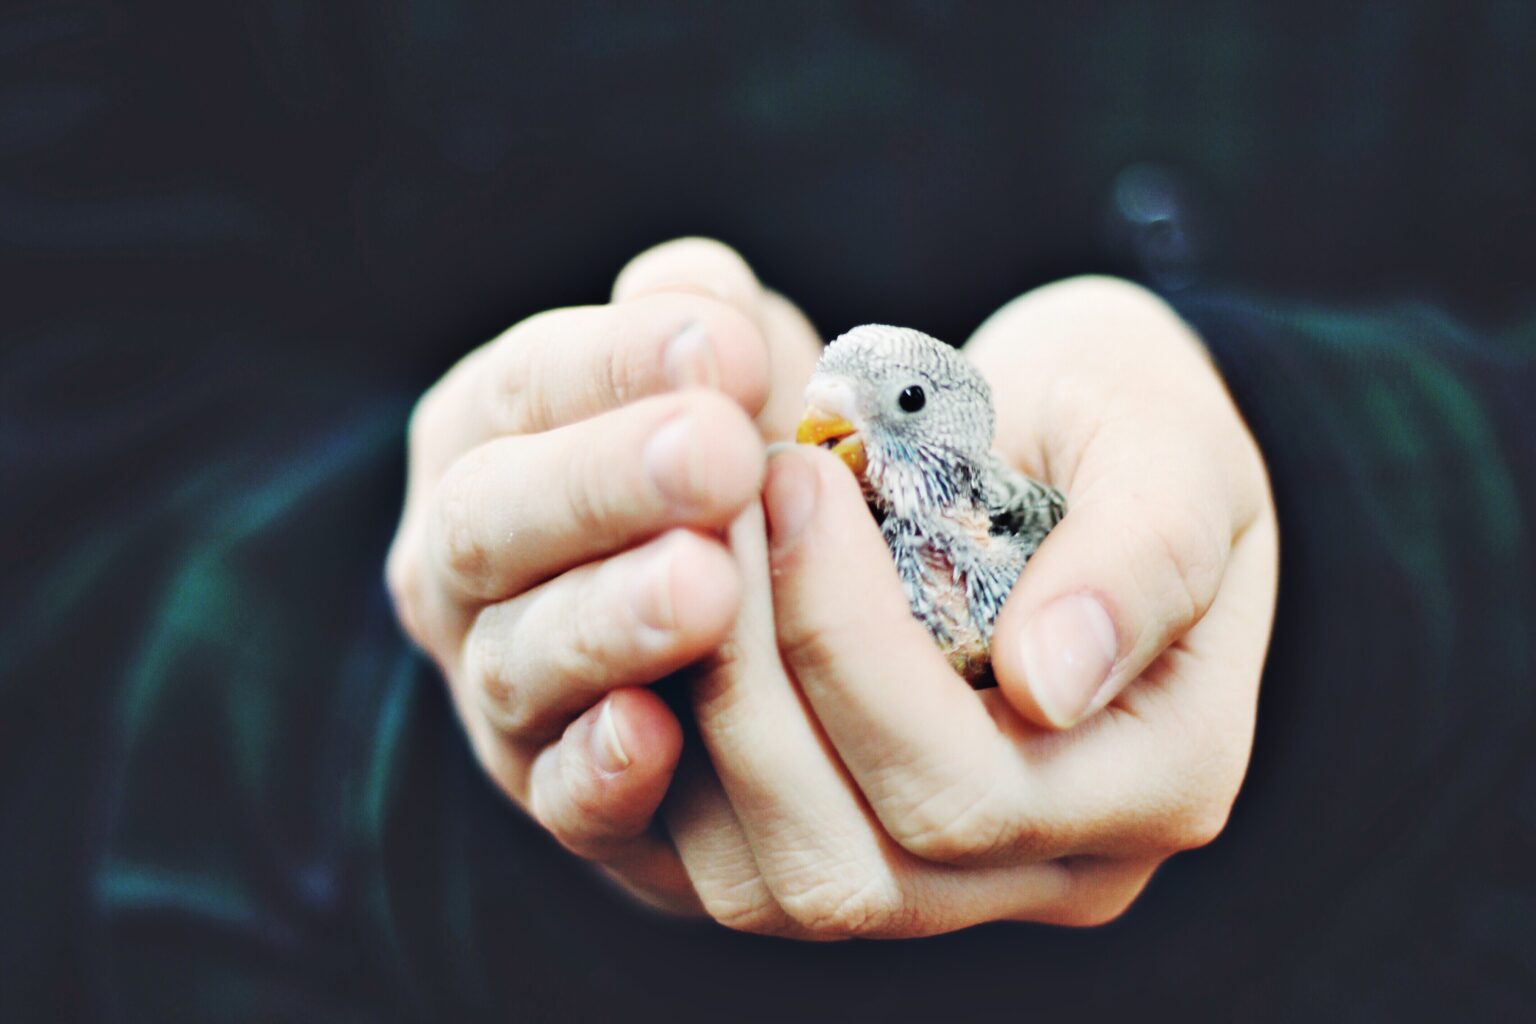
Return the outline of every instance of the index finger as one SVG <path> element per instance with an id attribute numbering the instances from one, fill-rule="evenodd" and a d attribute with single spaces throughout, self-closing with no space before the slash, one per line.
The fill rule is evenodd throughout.
<path id="1" fill-rule="evenodd" d="M 854 477 L 833 455 L 798 445 L 773 455 L 764 496 L 770 526 L 776 623 L 781 653 L 848 769 L 889 833 L 904 847 L 923 856 L 925 823 L 949 817 L 949 806 L 977 807 L 988 800 L 993 782 L 1005 775 L 1000 730 L 967 683 L 954 673 L 931 638 L 911 614 L 888 551 L 867 510 Z M 909 783 L 914 773 L 926 779 L 922 788 Z"/>
<path id="2" fill-rule="evenodd" d="M 801 393 L 822 350 L 821 338 L 801 311 L 784 297 L 762 286 L 744 259 L 734 249 L 708 238 L 692 237 L 665 242 L 633 258 L 620 274 L 614 285 L 613 300 L 619 303 L 663 291 L 686 291 L 716 297 L 752 317 L 764 333 L 771 381 L 766 403 L 758 412 L 758 422 L 768 439 L 786 439 L 792 436 L 799 415 Z"/>
<path id="3" fill-rule="evenodd" d="M 497 437 L 541 432 L 568 425 L 643 398 L 671 390 L 703 386 L 718 389 L 754 415 L 767 398 L 768 375 L 766 348 L 761 331 L 748 315 L 717 299 L 680 292 L 656 292 L 617 305 L 578 307 L 549 311 L 525 320 L 466 357 L 423 398 L 413 416 L 410 430 L 413 470 L 431 480 L 464 451 Z"/>

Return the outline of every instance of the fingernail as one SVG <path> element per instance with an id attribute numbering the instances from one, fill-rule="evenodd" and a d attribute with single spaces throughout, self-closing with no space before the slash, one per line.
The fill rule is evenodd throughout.
<path id="1" fill-rule="evenodd" d="M 610 774 L 621 772 L 629 766 L 631 761 L 622 744 L 613 710 L 613 699 L 605 701 L 589 737 L 592 757 L 601 770 Z"/>
<path id="2" fill-rule="evenodd" d="M 778 447 L 770 449 L 768 480 L 764 494 L 764 502 L 772 546 L 779 547 L 794 540 L 804 528 L 814 510 L 819 485 L 814 467 L 807 464 L 801 456 L 793 451 L 793 446 Z"/>
<path id="3" fill-rule="evenodd" d="M 664 374 L 671 388 L 678 389 L 693 387 L 717 388 L 719 376 L 714 349 L 704 329 L 696 322 L 689 322 L 666 345 L 663 358 Z"/>
<path id="4" fill-rule="evenodd" d="M 703 490 L 703 476 L 702 453 L 698 442 L 694 419 L 690 416 L 681 416 L 670 421 L 660 428 L 646 444 L 643 454 L 644 466 L 656 488 L 669 500 L 684 504 L 691 503 Z"/>
<path id="5" fill-rule="evenodd" d="M 1089 595 L 1079 594 L 1057 599 L 1035 614 L 1024 626 L 1022 649 L 1024 673 L 1038 707 L 1052 723 L 1061 728 L 1070 727 L 1082 718 L 1113 669 L 1118 648 L 1114 624 L 1101 604 Z"/>
<path id="6" fill-rule="evenodd" d="M 672 598 L 672 577 L 673 559 L 672 544 L 664 541 L 660 548 L 643 561 L 631 575 L 629 582 L 629 598 L 633 614 L 645 625 L 658 630 L 672 630 L 675 624 L 675 616 Z"/>

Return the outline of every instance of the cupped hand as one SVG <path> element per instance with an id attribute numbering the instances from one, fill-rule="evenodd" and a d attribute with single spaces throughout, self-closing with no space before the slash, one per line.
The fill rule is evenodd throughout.
<path id="1" fill-rule="evenodd" d="M 673 713 L 646 686 L 720 646 L 733 626 L 743 585 L 719 534 L 760 493 L 765 439 L 787 436 L 819 345 L 805 320 L 784 299 L 763 290 L 740 257 L 719 243 L 689 238 L 647 251 L 624 268 L 608 305 L 555 310 L 527 319 L 464 359 L 424 396 L 411 419 L 406 508 L 388 559 L 387 582 L 405 631 L 440 665 L 478 761 L 501 788 L 571 850 L 602 865 L 640 896 L 680 912 L 698 909 L 672 846 L 649 828 L 677 762 L 683 734 Z"/>
<path id="2" fill-rule="evenodd" d="M 1022 469 L 1065 490 L 1069 513 L 1032 559 L 997 623 L 993 660 L 1000 688 L 977 693 L 955 675 L 910 611 L 884 545 L 847 468 L 826 452 L 799 447 L 771 458 L 762 516 L 750 509 L 731 529 L 732 548 L 745 589 L 736 630 L 695 683 L 695 711 L 709 759 L 686 759 L 664 817 L 705 911 L 732 928 L 810 938 L 921 936 L 1002 919 L 1093 925 L 1122 913 L 1168 855 L 1209 842 L 1222 829 L 1246 768 L 1277 585 L 1277 530 L 1262 458 L 1196 337 L 1164 304 L 1135 286 L 1106 279 L 1078 279 L 1034 291 L 996 313 L 966 347 L 995 389 L 1001 451 Z"/>

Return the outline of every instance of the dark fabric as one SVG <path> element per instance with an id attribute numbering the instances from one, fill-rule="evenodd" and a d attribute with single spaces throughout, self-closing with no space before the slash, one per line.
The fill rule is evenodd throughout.
<path id="1" fill-rule="evenodd" d="M 0 253 L 6 329 L 0 387 L 0 506 L 7 529 L 0 609 L 0 1020 L 575 1020 L 652 1010 L 676 1019 L 971 1019 L 998 1014 L 1094 1018 L 1184 1010 L 1206 1019 L 1521 1019 L 1536 1009 L 1536 655 L 1536 310 L 1530 309 L 1535 22 L 1529 5 L 1155 8 L 1139 5 L 1022 9 L 1002 18 L 920 5 L 780 5 L 763 14 L 599 4 L 555 15 L 446 2 L 314 7 L 275 2 L 241 5 L 37 4 L 0 15 Z M 1250 778 L 1218 843 L 1170 861 L 1126 919 L 1089 933 L 1004 925 L 918 942 L 804 946 L 661 920 L 628 905 L 509 809 L 476 771 L 440 686 L 393 628 L 379 575 L 401 496 L 401 433 L 413 397 L 469 346 L 541 307 L 602 299 L 607 278 L 637 248 L 685 231 L 710 231 L 737 245 L 830 334 L 867 319 L 912 323 L 957 341 L 996 305 L 1029 286 L 1078 269 L 1129 273 L 1160 287 L 1210 344 L 1272 467 L 1282 526 L 1282 596 Z"/>

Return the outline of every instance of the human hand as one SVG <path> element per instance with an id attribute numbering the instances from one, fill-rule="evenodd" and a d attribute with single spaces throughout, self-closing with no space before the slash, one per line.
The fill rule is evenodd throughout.
<path id="1" fill-rule="evenodd" d="M 740 257 L 719 243 L 689 238 L 647 251 L 618 275 L 610 305 L 553 310 L 527 319 L 464 359 L 424 396 L 411 418 L 406 507 L 388 559 L 387 579 L 401 624 L 442 669 L 477 759 L 500 788 L 575 853 L 601 864 L 639 896 L 680 912 L 697 906 L 671 846 L 649 832 L 649 823 L 671 779 L 681 744 L 680 724 L 659 697 L 644 687 L 718 647 L 732 628 L 742 583 L 718 535 L 759 494 L 765 439 L 788 436 L 820 344 L 791 304 L 763 290 Z"/>
<path id="2" fill-rule="evenodd" d="M 772 457 L 765 494 L 768 528 L 749 510 L 730 535 L 747 590 L 734 635 L 695 686 L 695 711 L 710 763 L 686 763 L 665 809 L 668 827 L 706 911 L 732 928 L 809 938 L 925 935 L 1004 918 L 1081 925 L 1111 920 L 1128 906 L 1169 854 L 1209 842 L 1222 828 L 1246 768 L 1276 586 L 1277 529 L 1261 457 L 1197 339 L 1164 305 L 1134 285 L 1081 278 L 1038 290 L 999 310 L 966 347 L 995 390 L 1003 455 L 1068 493 L 1068 515 L 1033 558 L 997 622 L 993 653 L 1000 689 L 975 693 L 954 673 L 910 611 L 883 542 L 846 467 L 825 452 L 802 447 Z"/>

